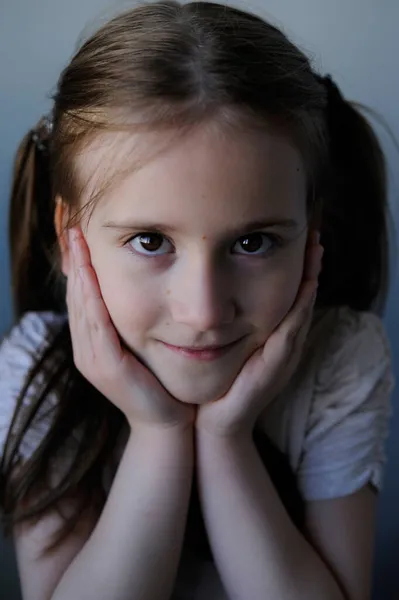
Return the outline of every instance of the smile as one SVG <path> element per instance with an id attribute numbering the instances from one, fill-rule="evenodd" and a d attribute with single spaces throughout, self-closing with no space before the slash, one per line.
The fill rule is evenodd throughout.
<path id="1" fill-rule="evenodd" d="M 219 346 L 190 347 L 175 346 L 162 342 L 163 345 L 170 350 L 187 358 L 203 361 L 213 361 L 225 355 L 239 343 L 244 338 L 241 338 L 228 344 Z"/>

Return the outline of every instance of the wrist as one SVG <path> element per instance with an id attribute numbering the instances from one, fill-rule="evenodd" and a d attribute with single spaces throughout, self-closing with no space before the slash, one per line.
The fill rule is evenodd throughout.
<path id="1" fill-rule="evenodd" d="M 193 427 L 184 427 L 180 426 L 172 427 L 164 427 L 135 425 L 130 431 L 128 444 L 143 453 L 149 460 L 151 456 L 161 458 L 161 462 L 174 455 L 178 455 L 189 463 L 192 459 L 194 451 L 194 442 Z"/>
<path id="2" fill-rule="evenodd" d="M 196 428 L 196 432 L 195 436 L 197 441 L 203 445 L 209 444 L 211 446 L 219 446 L 227 449 L 230 448 L 235 448 L 249 443 L 253 443 L 253 431 L 250 429 L 243 429 L 228 433 L 215 431 L 204 428 Z"/>
<path id="3" fill-rule="evenodd" d="M 200 436 L 205 438 L 208 437 L 211 439 L 230 440 L 234 440 L 251 436 L 251 427 L 234 427 L 222 428 L 217 425 L 215 426 L 212 424 L 196 424 L 195 429 L 196 438 Z"/>
<path id="4" fill-rule="evenodd" d="M 228 476 L 241 470 L 248 470 L 253 459 L 256 448 L 252 436 L 246 432 L 232 436 L 222 436 L 207 432 L 202 431 L 196 438 L 196 445 L 195 449 L 196 463 L 195 467 L 200 480 L 205 481 L 210 481 Z"/>
<path id="5" fill-rule="evenodd" d="M 168 439 L 173 439 L 177 437 L 193 437 L 194 424 L 189 422 L 183 423 L 178 423 L 171 425 L 167 425 L 155 423 L 129 423 L 130 435 L 139 436 L 145 439 L 145 438 Z"/>

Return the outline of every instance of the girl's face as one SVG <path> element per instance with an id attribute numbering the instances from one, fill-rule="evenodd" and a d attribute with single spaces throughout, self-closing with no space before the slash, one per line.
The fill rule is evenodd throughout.
<path id="1" fill-rule="evenodd" d="M 215 400 L 227 392 L 250 355 L 264 343 L 292 306 L 301 281 L 307 235 L 306 188 L 304 167 L 300 155 L 286 137 L 275 133 L 223 135 L 215 128 L 205 127 L 169 146 L 113 186 L 108 188 L 87 222 L 82 224 L 104 300 L 114 324 L 124 342 L 148 367 L 172 395 L 182 402 L 201 404 Z M 111 157 L 99 143 L 82 161 L 80 167 L 95 173 L 104 172 Z M 136 148 L 146 144 L 144 134 L 138 134 Z"/>

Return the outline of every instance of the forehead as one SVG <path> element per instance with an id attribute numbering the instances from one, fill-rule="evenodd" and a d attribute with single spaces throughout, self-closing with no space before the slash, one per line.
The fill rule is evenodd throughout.
<path id="1" fill-rule="evenodd" d="M 86 198 L 101 193 L 92 215 L 98 219 L 151 218 L 157 221 L 167 220 L 182 221 L 187 217 L 199 224 L 209 222 L 210 215 L 216 222 L 220 218 L 237 220 L 242 219 L 260 219 L 274 215 L 284 215 L 299 219 L 306 210 L 306 176 L 302 157 L 288 137 L 275 131 L 225 132 L 215 127 L 202 127 L 182 136 L 165 133 L 108 134 L 97 138 L 79 159 L 78 166 L 81 177 L 87 181 Z"/>

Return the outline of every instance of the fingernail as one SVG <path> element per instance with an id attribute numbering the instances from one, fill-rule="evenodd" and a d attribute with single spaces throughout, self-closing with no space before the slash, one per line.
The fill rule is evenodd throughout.
<path id="1" fill-rule="evenodd" d="M 319 231 L 315 231 L 313 235 L 314 244 L 317 245 L 319 245 L 320 241 L 320 233 Z"/>

